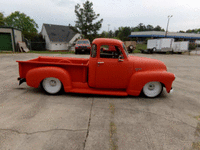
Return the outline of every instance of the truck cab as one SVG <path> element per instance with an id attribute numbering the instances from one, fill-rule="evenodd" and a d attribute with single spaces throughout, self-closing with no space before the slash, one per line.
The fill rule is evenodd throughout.
<path id="1" fill-rule="evenodd" d="M 128 81 L 132 73 L 133 68 L 131 63 L 128 60 L 128 53 L 123 43 L 117 40 L 107 39 L 97 39 L 93 41 L 91 50 L 91 54 L 89 64 L 89 71 L 88 82 L 89 86 L 94 88 L 117 89 L 126 89 L 128 85 Z M 102 48 L 106 48 L 108 49 L 102 51 Z"/>

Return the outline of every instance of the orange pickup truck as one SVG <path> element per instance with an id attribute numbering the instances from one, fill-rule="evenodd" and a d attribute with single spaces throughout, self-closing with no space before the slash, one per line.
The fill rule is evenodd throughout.
<path id="1" fill-rule="evenodd" d="M 164 63 L 158 60 L 148 58 L 133 56 L 129 55 L 125 46 L 123 42 L 119 40 L 114 39 L 98 38 L 92 42 L 91 50 L 89 59 L 79 58 L 53 57 L 39 57 L 31 60 L 23 61 L 17 61 L 19 64 L 19 84 L 26 82 L 29 86 L 37 88 L 41 85 L 41 86 L 47 93 L 52 94 L 56 94 L 63 90 L 66 92 L 75 93 L 97 94 L 108 95 L 126 96 L 129 95 L 137 96 L 143 93 L 147 97 L 156 97 L 161 94 L 164 86 L 168 94 L 172 89 L 172 83 L 176 76 L 172 73 L 167 72 L 167 69 Z M 102 48 L 107 49 L 102 51 Z M 113 50 L 109 50 L 110 47 Z"/>

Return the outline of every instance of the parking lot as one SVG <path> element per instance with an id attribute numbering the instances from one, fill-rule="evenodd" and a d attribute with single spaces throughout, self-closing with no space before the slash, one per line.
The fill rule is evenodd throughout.
<path id="1" fill-rule="evenodd" d="M 195 54 L 189 55 L 175 55 L 154 54 L 150 55 L 146 54 L 135 54 L 133 55 L 158 59 L 165 63 L 169 71 L 175 74 L 176 78 L 173 84 L 174 91 L 171 95 L 164 90 L 160 97 L 152 99 L 146 98 L 142 96 L 136 97 L 131 96 L 122 97 L 76 94 L 65 93 L 61 95 L 52 96 L 44 93 L 40 88 L 36 89 L 28 86 L 24 83 L 19 86 L 17 81 L 18 73 L 18 65 L 15 60 L 26 60 L 35 58 L 41 55 L 45 56 L 82 57 L 88 58 L 90 55 L 56 54 L 23 54 L 0 54 L 0 150 L 183 150 L 191 150 L 200 149 L 200 56 Z"/>

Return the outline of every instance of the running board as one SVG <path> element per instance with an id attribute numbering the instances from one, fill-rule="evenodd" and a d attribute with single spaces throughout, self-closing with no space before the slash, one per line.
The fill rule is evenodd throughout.
<path id="1" fill-rule="evenodd" d="M 127 96 L 128 94 L 127 92 L 123 91 L 115 90 L 117 91 L 113 90 L 112 91 L 108 90 L 97 89 L 89 88 L 85 89 L 79 88 L 74 88 L 69 91 L 69 92 L 73 93 L 77 93 L 90 94 L 106 95 L 121 96 Z"/>

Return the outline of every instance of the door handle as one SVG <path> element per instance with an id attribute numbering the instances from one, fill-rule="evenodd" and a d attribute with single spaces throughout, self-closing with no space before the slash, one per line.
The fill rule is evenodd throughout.
<path id="1" fill-rule="evenodd" d="M 97 62 L 97 64 L 104 64 L 104 62 Z"/>

